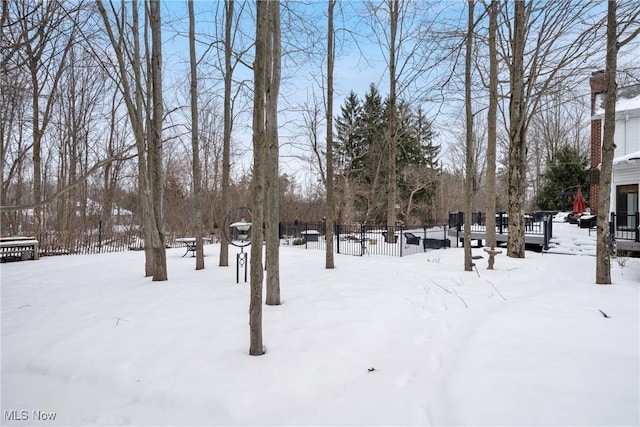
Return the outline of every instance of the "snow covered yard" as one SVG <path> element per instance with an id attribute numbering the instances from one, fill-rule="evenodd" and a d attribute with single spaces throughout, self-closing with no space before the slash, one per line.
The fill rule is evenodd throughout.
<path id="1" fill-rule="evenodd" d="M 157 283 L 143 277 L 143 254 L 138 252 L 62 257 L 2 264 L 2 422 L 6 425 L 560 425 L 640 425 L 640 260 L 631 260 L 623 267 L 612 261 L 614 286 L 595 286 L 595 257 L 528 252 L 525 260 L 498 255 L 494 271 L 486 271 L 486 258 L 476 261 L 479 274 L 462 271 L 463 248 L 437 250 L 401 258 L 336 256 L 336 270 L 324 270 L 324 252 L 281 247 L 281 283 L 284 305 L 264 308 L 263 319 L 266 356 L 248 356 L 248 284 L 235 284 L 234 248 L 230 268 L 217 267 L 219 245 L 206 245 L 206 270 L 194 271 L 195 259 L 182 256 L 184 249 L 168 250 L 169 281 Z M 37 420 L 40 414 L 56 415 L 54 420 Z"/>

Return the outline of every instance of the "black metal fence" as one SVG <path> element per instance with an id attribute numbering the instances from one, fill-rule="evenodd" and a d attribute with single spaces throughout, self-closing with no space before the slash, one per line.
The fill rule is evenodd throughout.
<path id="1" fill-rule="evenodd" d="M 447 235 L 449 230 L 461 230 L 464 223 L 464 212 L 450 212 L 448 220 L 435 221 L 428 224 L 409 226 L 394 226 L 366 224 L 336 224 L 334 232 L 334 249 L 336 253 L 360 256 L 373 255 L 404 256 L 423 252 L 429 249 L 449 247 L 450 241 Z M 96 230 L 80 234 L 67 232 L 41 232 L 34 236 L 39 242 L 41 255 L 91 254 L 144 249 L 144 242 L 139 230 L 130 230 L 121 232 L 105 233 Z M 281 244 L 300 248 L 326 250 L 326 226 L 325 222 L 311 223 L 294 222 L 279 224 Z M 626 215 L 611 213 L 611 234 L 617 240 L 640 242 L 639 213 Z M 546 212 L 535 212 L 525 216 L 526 233 L 545 236 L 545 248 L 553 235 L 551 214 Z M 472 231 L 482 232 L 486 231 L 486 213 L 477 212 L 472 214 Z M 506 234 L 508 229 L 508 216 L 506 212 L 498 212 L 496 216 L 496 230 L 498 234 Z M 180 246 L 175 240 L 177 235 L 170 233 L 165 236 L 168 248 Z"/>
<path id="2" fill-rule="evenodd" d="M 612 212 L 609 224 L 610 226 L 610 234 L 617 240 L 627 240 L 635 242 L 640 242 L 640 211 L 633 214 L 623 214 L 621 213 L 617 214 Z"/>
<path id="3" fill-rule="evenodd" d="M 446 220 L 417 226 L 395 226 L 364 224 L 336 224 L 334 232 L 334 249 L 336 253 L 359 256 L 370 255 L 404 256 L 423 252 L 428 249 L 449 247 Z M 280 233 L 281 245 L 310 249 L 326 250 L 326 223 L 302 223 L 296 222 L 294 223 L 280 223 Z"/>

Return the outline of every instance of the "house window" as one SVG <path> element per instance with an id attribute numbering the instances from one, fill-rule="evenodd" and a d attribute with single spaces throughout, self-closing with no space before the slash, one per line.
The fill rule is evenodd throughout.
<path id="1" fill-rule="evenodd" d="M 624 229 L 633 230 L 638 226 L 635 215 L 638 211 L 639 197 L 639 184 L 632 184 L 630 185 L 621 185 L 616 187 L 616 220 L 618 229 Z"/>

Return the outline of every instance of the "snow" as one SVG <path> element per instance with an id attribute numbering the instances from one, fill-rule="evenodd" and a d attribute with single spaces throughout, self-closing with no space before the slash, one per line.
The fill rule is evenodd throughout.
<path id="1" fill-rule="evenodd" d="M 474 247 L 477 271 L 463 272 L 463 248 L 434 250 L 405 257 L 335 255 L 336 269 L 324 270 L 324 252 L 296 247 L 281 247 L 282 306 L 264 306 L 263 321 L 266 355 L 249 357 L 248 283 L 235 284 L 235 252 L 231 250 L 231 267 L 217 267 L 219 245 L 205 245 L 205 270 L 196 271 L 194 258 L 183 257 L 184 249 L 167 250 L 169 281 L 155 282 L 143 277 L 144 253 L 134 252 L 52 257 L 2 264 L 2 419 L 5 425 L 133 425 L 137 426 L 246 425 L 640 425 L 640 323 L 639 314 L 640 260 L 612 261 L 613 286 L 595 285 L 595 260 L 590 251 L 578 250 L 594 237 L 574 225 L 558 223 L 554 225 L 557 251 L 587 256 L 527 252 L 525 260 L 498 255 L 493 272 L 486 269 L 486 253 Z M 54 413 L 55 420 L 37 421 L 40 414 Z"/>
<path id="2" fill-rule="evenodd" d="M 616 101 L 616 111 L 626 111 L 640 108 L 640 94 L 630 98 L 618 98 Z"/>
<path id="3" fill-rule="evenodd" d="M 640 151 L 636 151 L 622 156 L 617 157 L 613 159 L 613 165 L 619 165 L 625 163 L 629 163 L 629 164 L 635 161 L 640 160 Z"/>
<path id="4" fill-rule="evenodd" d="M 621 112 L 635 110 L 640 108 L 640 94 L 635 94 L 635 92 L 632 96 L 630 93 L 628 97 L 619 95 L 616 100 L 615 112 Z M 604 115 L 604 95 L 602 94 L 597 95 L 597 100 L 596 104 L 595 115 Z M 628 90 L 634 90 L 633 88 L 629 87 Z"/>

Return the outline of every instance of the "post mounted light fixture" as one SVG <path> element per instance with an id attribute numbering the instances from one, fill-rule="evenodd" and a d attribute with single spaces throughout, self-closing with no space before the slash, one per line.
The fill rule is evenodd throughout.
<path id="1" fill-rule="evenodd" d="M 244 211 L 251 215 L 250 208 L 242 207 L 230 211 L 226 216 L 223 229 L 224 234 L 228 242 L 232 245 L 240 248 L 240 252 L 236 256 L 237 261 L 236 266 L 236 282 L 239 283 L 240 275 L 240 270 L 244 270 L 244 281 L 247 282 L 247 275 L 248 253 L 244 252 L 244 247 L 251 244 L 249 234 L 252 224 L 251 222 L 247 222 L 243 215 L 241 220 L 229 224 L 229 220 L 240 211 Z M 232 238 L 235 231 L 236 238 Z M 228 235 L 227 231 L 233 232 Z"/>
<path id="2" fill-rule="evenodd" d="M 251 223 L 247 222 L 243 219 L 240 221 L 230 224 L 230 228 L 235 228 L 237 232 L 237 236 L 239 241 L 244 242 L 248 240 L 249 232 L 252 225 Z"/>

